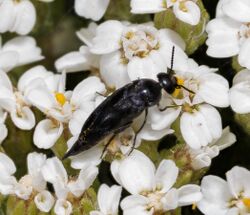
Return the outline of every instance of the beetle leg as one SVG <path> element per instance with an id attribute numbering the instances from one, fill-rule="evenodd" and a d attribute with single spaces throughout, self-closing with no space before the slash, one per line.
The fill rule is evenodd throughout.
<path id="1" fill-rule="evenodd" d="M 106 98 L 109 97 L 99 92 L 96 92 L 96 94 L 104 97 Z"/>
<path id="2" fill-rule="evenodd" d="M 160 107 L 158 103 L 157 107 L 158 105 L 158 110 L 162 112 L 163 111 L 164 111 L 168 108 L 173 108 L 183 106 L 181 105 L 174 105 L 166 106 L 163 108 Z"/>
<path id="3" fill-rule="evenodd" d="M 145 117 L 143 122 L 141 126 L 138 130 L 138 131 L 135 132 L 135 135 L 132 146 L 128 154 L 128 156 L 131 154 L 135 147 L 137 136 L 143 128 L 146 123 L 148 114 L 148 110 L 146 107 L 145 112 Z"/>
<path id="4" fill-rule="evenodd" d="M 104 148 L 100 157 L 102 159 L 105 152 L 110 144 L 114 138 L 115 138 L 116 134 L 113 134 L 107 143 L 104 147 Z"/>
<path id="5" fill-rule="evenodd" d="M 103 150 L 101 155 L 101 159 L 102 159 L 105 152 L 110 144 L 117 134 L 123 131 L 130 126 L 132 122 L 129 122 L 129 123 L 114 131 L 114 133 L 109 140 L 105 146 Z"/>

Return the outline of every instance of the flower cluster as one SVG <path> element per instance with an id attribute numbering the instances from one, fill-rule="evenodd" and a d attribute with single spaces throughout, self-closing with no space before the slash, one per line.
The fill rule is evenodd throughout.
<path id="1" fill-rule="evenodd" d="M 48 58 L 37 44 L 43 47 L 42 40 L 36 40 L 39 34 L 33 32 L 37 17 L 35 3 L 29 0 L 0 0 L 0 34 L 0 69 L 0 194 L 8 198 L 13 197 L 21 201 L 26 201 L 25 206 L 34 203 L 38 211 L 60 215 L 79 213 L 94 215 L 118 215 L 121 210 L 124 215 L 152 215 L 175 211 L 184 206 L 192 205 L 206 215 L 248 214 L 250 212 L 249 171 L 242 167 L 236 166 L 226 173 L 227 181 L 211 175 L 203 177 L 203 173 L 210 167 L 212 160 L 223 150 L 236 142 L 236 136 L 223 120 L 223 108 L 241 115 L 250 113 L 250 65 L 248 58 L 250 47 L 250 3 L 246 0 L 219 0 L 216 11 L 216 17 L 207 23 L 203 23 L 208 35 L 206 43 L 208 47 L 207 55 L 218 58 L 238 56 L 238 62 L 242 68 L 233 78 L 232 83 L 216 68 L 198 64 L 192 57 L 187 55 L 189 43 L 200 43 L 196 37 L 193 41 L 184 40 L 183 32 L 176 33 L 172 27 L 157 29 L 152 19 L 148 22 L 133 23 L 129 18 L 127 20 L 105 19 L 105 11 L 114 6 L 107 0 L 74 0 L 74 7 L 77 15 L 100 22 L 88 22 L 88 26 L 78 29 L 75 33 L 82 43 L 78 50 L 65 53 L 53 62 L 37 62 Z M 89 121 L 89 117 L 107 97 L 114 95 L 121 88 L 135 82 L 139 79 L 149 79 L 161 87 L 160 102 L 144 111 L 127 126 L 114 131 L 114 135 L 106 136 L 97 144 L 65 161 L 60 159 L 87 131 L 83 128 Z M 196 27 L 202 19 L 202 0 L 132 0 L 128 3 L 133 14 L 150 14 L 171 12 L 178 20 L 178 25 L 191 31 L 197 31 Z M 12 129 L 17 132 L 30 133 L 33 146 L 27 153 L 27 174 L 19 178 L 18 166 L 11 159 L 12 155 L 6 149 Z M 163 74 L 168 75 L 175 82 L 173 92 L 166 91 L 158 77 Z M 67 85 L 73 72 L 83 72 L 86 77 L 69 89 Z M 100 167 L 103 160 L 109 163 L 106 169 L 110 173 L 112 187 L 100 176 L 103 171 Z M 173 134 L 177 140 L 174 146 L 160 148 L 165 136 Z M 45 4 L 54 0 L 40 0 Z M 90 197 L 90 189 L 95 194 Z M 32 32 L 35 37 L 26 35 Z M 84 205 L 88 210 L 83 212 Z M 184 32 L 190 35 L 194 32 Z M 101 130 L 96 136 L 102 134 Z"/>

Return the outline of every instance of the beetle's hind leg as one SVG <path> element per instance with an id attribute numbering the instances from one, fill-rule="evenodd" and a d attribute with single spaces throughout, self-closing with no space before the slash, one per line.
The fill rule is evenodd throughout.
<path id="1" fill-rule="evenodd" d="M 148 113 L 148 109 L 145 109 L 145 117 L 143 122 L 141 126 L 135 133 L 135 135 L 132 146 L 128 154 L 128 156 L 131 154 L 134 149 L 136 144 L 137 136 L 143 128 L 145 126 L 147 119 Z"/>
<path id="2" fill-rule="evenodd" d="M 106 98 L 109 97 L 99 92 L 96 92 L 96 94 Z"/>
<path id="3" fill-rule="evenodd" d="M 116 134 L 113 134 L 110 139 L 109 139 L 107 143 L 104 147 L 104 148 L 100 157 L 102 159 L 104 155 L 105 152 L 110 144 L 114 138 L 115 138 Z"/>

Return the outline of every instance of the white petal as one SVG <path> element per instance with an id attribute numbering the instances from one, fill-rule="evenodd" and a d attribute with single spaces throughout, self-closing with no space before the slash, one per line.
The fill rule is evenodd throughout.
<path id="1" fill-rule="evenodd" d="M 204 197 L 197 205 L 199 209 L 203 214 L 208 215 L 212 214 L 215 215 L 227 215 L 229 209 L 225 206 L 219 205 L 221 204 L 217 204 L 211 203 L 208 199 L 207 201 Z M 236 215 L 239 213 L 235 214 Z"/>
<path id="2" fill-rule="evenodd" d="M 174 31 L 170 29 L 160 29 L 159 32 L 159 38 L 161 42 L 162 43 L 166 44 L 167 43 L 172 43 L 171 47 L 170 48 L 170 52 L 169 56 L 173 55 L 172 54 L 172 49 L 173 45 L 178 47 L 177 48 L 175 51 L 175 55 L 177 54 L 178 56 L 179 48 L 182 48 L 180 49 L 185 50 L 186 45 L 185 42 L 179 34 Z M 172 57 L 168 58 L 171 59 L 171 58 Z M 170 66 L 170 63 L 169 64 Z"/>
<path id="3" fill-rule="evenodd" d="M 224 4 L 228 2 L 229 1 L 231 0 L 219 0 L 219 1 L 216 7 L 216 18 L 221 17 L 223 17 L 225 14 L 223 10 Z"/>
<path id="4" fill-rule="evenodd" d="M 103 214 L 109 214 L 107 213 L 113 214 L 117 214 L 118 212 L 119 200 L 120 202 L 122 188 L 120 186 L 114 185 L 112 187 L 108 187 L 106 184 L 102 184 L 99 189 L 98 192 L 98 203 L 100 210 Z"/>
<path id="5" fill-rule="evenodd" d="M 69 215 L 71 214 L 73 210 L 72 205 L 69 201 L 61 199 L 59 199 L 58 201 L 57 199 L 54 209 L 54 211 L 56 215 Z"/>
<path id="6" fill-rule="evenodd" d="M 130 80 L 136 80 L 139 78 L 147 78 L 155 80 L 157 80 L 157 74 L 161 72 L 160 68 L 155 64 L 153 60 L 149 57 L 142 58 L 138 57 L 134 57 L 128 64 L 128 68 L 127 69 Z"/>
<path id="7" fill-rule="evenodd" d="M 7 195 L 14 194 L 16 189 L 17 183 L 16 178 L 7 174 L 3 174 L 3 172 L 0 176 L 0 193 L 3 195 Z"/>
<path id="8" fill-rule="evenodd" d="M 221 118 L 217 110 L 211 106 L 206 104 L 202 105 L 200 105 L 199 110 L 200 111 L 192 114 L 188 113 L 184 113 L 181 117 L 181 130 L 183 137 L 187 143 L 192 148 L 197 149 L 201 146 L 205 146 L 212 141 L 212 140 L 220 137 L 222 133 L 222 125 Z"/>
<path id="9" fill-rule="evenodd" d="M 112 20 L 110 20 L 103 23 L 97 27 L 96 32 L 96 37 L 93 38 L 93 45 L 90 50 L 92 53 L 97 54 L 107 54 L 119 49 L 120 47 L 120 41 L 121 37 L 124 27 L 122 23 L 118 21 Z"/>
<path id="10" fill-rule="evenodd" d="M 100 164 L 102 159 L 101 160 L 101 155 L 103 150 L 103 146 L 99 145 L 93 147 L 92 148 L 81 153 L 75 156 L 72 156 L 71 159 L 71 164 L 72 168 L 77 169 L 82 169 L 86 167 L 87 166 L 92 165 L 96 166 Z"/>
<path id="11" fill-rule="evenodd" d="M 76 0 L 75 3 L 75 10 L 78 15 L 83 17 L 93 19 L 91 20 L 97 21 L 102 18 L 109 4 L 109 0 L 90 0 L 92 1 L 84 0 Z"/>
<path id="12" fill-rule="evenodd" d="M 60 122 L 59 127 L 56 127 L 54 123 L 50 120 L 49 119 L 45 119 L 45 120 L 40 121 L 37 125 L 34 132 L 33 140 L 35 145 L 39 148 L 48 149 L 52 147 L 56 142 L 61 135 L 63 131 L 63 127 L 61 123 Z"/>
<path id="13" fill-rule="evenodd" d="M 45 180 L 48 182 L 52 183 L 56 194 L 57 198 L 63 198 L 63 199 L 67 197 L 68 189 L 67 187 L 68 179 L 67 173 L 62 163 L 57 157 L 52 157 L 54 158 L 47 159 L 45 164 L 42 168 L 42 174 Z"/>
<path id="14" fill-rule="evenodd" d="M 146 205 L 149 201 L 147 198 L 141 195 L 132 195 L 128 196 L 122 200 L 121 204 L 121 208 L 124 210 L 132 209 L 137 207 L 140 206 L 145 207 Z"/>
<path id="15" fill-rule="evenodd" d="M 238 84 L 237 84 L 230 89 L 230 95 L 229 93 L 230 103 L 232 108 L 236 113 L 245 114 L 250 112 L 250 92 L 249 83 L 243 82 Z"/>
<path id="16" fill-rule="evenodd" d="M 93 111 L 95 107 L 90 104 L 92 103 L 86 102 L 90 107 L 92 107 L 91 110 L 87 110 L 87 111 L 80 109 L 76 110 L 71 117 L 71 118 L 68 125 L 70 131 L 73 136 L 78 136 L 80 134 L 82 127 L 84 123 L 87 119 L 92 111 Z"/>
<path id="17" fill-rule="evenodd" d="M 49 212 L 52 208 L 55 202 L 55 200 L 51 193 L 45 190 L 39 193 L 35 196 L 34 201 L 38 209 L 43 212 Z"/>
<path id="18" fill-rule="evenodd" d="M 18 64 L 19 66 L 22 65 L 35 62 L 40 60 L 44 58 L 41 54 L 41 50 L 38 46 L 37 48 L 36 42 L 34 38 L 29 36 L 18 36 L 20 37 L 16 37 L 10 40 L 6 43 L 4 44 L 3 49 L 5 51 L 14 51 L 18 53 L 19 57 Z M 27 2 L 29 1 L 24 1 Z"/>
<path id="19" fill-rule="evenodd" d="M 1 1 L 0 10 L 0 33 L 3 33 L 10 30 L 10 29 L 13 25 L 15 19 L 14 10 L 14 2 L 12 1 L 4 0 L 6 1 Z"/>
<path id="20" fill-rule="evenodd" d="M 127 65 L 123 64 L 121 61 L 121 53 L 120 51 L 116 51 L 109 54 L 104 55 L 101 57 L 100 64 L 100 72 L 101 76 L 105 82 L 110 88 L 115 87 L 116 89 L 121 87 L 130 82 L 130 80 L 127 71 Z"/>
<path id="21" fill-rule="evenodd" d="M 89 166 L 81 170 L 78 177 L 76 181 L 70 181 L 68 184 L 69 189 L 73 195 L 74 194 L 76 197 L 80 197 L 93 183 L 97 176 L 98 172 L 98 168 L 95 166 L 93 166 L 89 165 Z"/>
<path id="22" fill-rule="evenodd" d="M 188 184 L 190 185 L 185 185 L 179 188 L 178 191 L 178 202 L 179 200 L 178 206 L 184 206 L 189 205 L 195 203 L 196 203 L 201 200 L 202 196 L 201 190 L 199 185 L 194 185 Z"/>
<path id="23" fill-rule="evenodd" d="M 96 33 L 96 29 L 98 25 L 94 22 L 91 22 L 88 26 L 87 28 L 82 28 L 78 31 L 76 33 L 79 39 L 83 42 L 89 47 L 92 45 L 92 39 L 95 37 Z"/>
<path id="24" fill-rule="evenodd" d="M 178 204 L 178 190 L 174 188 L 173 188 L 167 192 L 166 195 L 164 195 L 161 199 L 161 201 L 163 205 L 163 207 L 165 211 L 172 210 L 176 208 L 177 208 Z"/>
<path id="25" fill-rule="evenodd" d="M 162 187 L 161 191 L 162 193 L 166 193 L 174 184 L 175 183 L 178 176 L 179 170 L 178 168 L 173 161 L 169 160 L 162 160 L 157 169 L 156 174 L 156 182 L 157 186 L 159 183 L 160 187 Z"/>
<path id="26" fill-rule="evenodd" d="M 19 56 L 17 52 L 13 51 L 3 51 L 5 52 L 0 52 L 0 68 L 6 72 L 10 71 L 12 69 L 17 65 L 19 60 Z"/>
<path id="27" fill-rule="evenodd" d="M 119 177 L 121 181 L 123 187 L 132 194 L 139 194 L 141 191 L 146 190 L 150 190 L 154 189 L 155 185 L 155 178 L 154 180 L 155 169 L 154 165 L 150 159 L 145 155 L 143 153 L 139 153 L 139 150 L 137 153 L 133 153 L 122 161 L 119 168 Z"/>
<path id="28" fill-rule="evenodd" d="M 12 92 L 13 90 L 12 84 L 7 74 L 1 70 L 0 71 L 0 86 L 4 87 L 10 91 Z"/>
<path id="29" fill-rule="evenodd" d="M 27 98 L 31 104 L 35 106 L 43 112 L 48 113 L 48 110 L 52 110 L 54 106 L 55 108 L 56 106 L 56 100 L 54 96 L 51 91 L 50 92 L 46 85 L 39 85 L 41 86 L 37 86 L 28 92 L 27 97 Z M 40 81 L 39 79 L 38 81 Z"/>
<path id="30" fill-rule="evenodd" d="M 76 86 L 73 92 L 71 99 L 71 103 L 72 103 L 75 105 L 79 105 L 89 100 L 93 100 L 97 95 L 97 91 L 99 93 L 105 93 L 106 89 L 105 90 L 105 86 L 98 77 L 94 76 L 93 76 L 85 79 Z"/>
<path id="31" fill-rule="evenodd" d="M 36 172 L 40 171 L 41 168 L 44 164 L 46 160 L 46 155 L 41 153 L 33 152 L 34 153 L 29 153 L 27 157 L 27 161 L 28 171 L 29 174 L 35 174 Z"/>
<path id="32" fill-rule="evenodd" d="M 91 56 L 91 54 L 87 52 L 86 53 L 82 53 L 78 51 L 73 51 L 75 52 L 70 52 L 64 55 L 55 61 L 55 66 L 57 70 L 57 71 L 61 72 L 63 71 L 68 72 L 85 71 L 90 69 L 91 67 L 91 65 L 89 63 L 89 59 Z"/>
<path id="33" fill-rule="evenodd" d="M 36 12 L 35 8 L 31 2 L 29 1 L 22 1 L 15 4 L 15 12 L 14 10 L 15 16 L 15 20 L 14 24 L 11 28 L 10 31 L 12 32 L 16 32 L 19 34 L 23 35 L 27 34 L 31 31 L 35 24 L 36 20 Z"/>
<path id="34" fill-rule="evenodd" d="M 208 128 L 210 128 L 210 131 L 213 138 L 214 139 L 221 137 L 222 133 L 222 124 L 220 115 L 218 111 L 213 107 L 207 104 L 205 104 L 200 106 L 199 110 L 203 115 L 206 121 Z"/>
<path id="35" fill-rule="evenodd" d="M 1 152 L 0 153 L 0 170 L 3 174 L 6 173 L 7 175 L 11 175 L 15 173 L 16 171 L 16 167 L 14 163 L 8 156 Z"/>
<path id="36" fill-rule="evenodd" d="M 235 198 L 238 198 L 240 196 L 241 192 L 248 193 L 249 195 L 250 191 L 250 187 L 249 183 L 250 177 L 250 172 L 246 169 L 242 167 L 236 166 L 226 173 L 227 182 L 231 192 L 233 194 Z"/>
<path id="37" fill-rule="evenodd" d="M 250 83 L 250 70 L 244 69 L 242 70 L 235 75 L 233 79 L 233 85 L 237 85 L 236 84 L 246 81 L 249 81 Z"/>
<path id="38" fill-rule="evenodd" d="M 119 160 L 115 159 L 116 160 L 113 160 L 110 167 L 111 173 L 113 177 L 116 181 L 117 183 L 121 185 L 122 184 L 119 174 L 119 169 L 121 164 L 123 160 Z M 131 153 L 134 153 L 135 149 L 134 151 Z"/>
<path id="39" fill-rule="evenodd" d="M 181 109 L 181 108 L 176 109 L 172 108 L 168 108 L 164 111 L 161 112 L 157 107 L 153 107 L 149 109 L 148 119 L 150 122 L 151 126 L 153 130 L 161 130 L 165 128 L 169 128 L 174 121 L 176 120 L 180 113 Z"/>
<path id="40" fill-rule="evenodd" d="M 223 12 L 230 17 L 240 22 L 250 22 L 250 13 L 249 15 L 250 7 L 250 2 L 247 0 L 236 0 L 238 1 L 233 0 L 229 0 L 223 4 Z"/>
<path id="41" fill-rule="evenodd" d="M 221 137 L 218 139 L 216 141 L 213 145 L 215 145 L 219 147 L 219 150 L 222 150 L 230 146 L 234 143 L 236 142 L 236 137 L 234 133 L 230 132 L 230 129 L 228 125 L 223 131 Z"/>
<path id="42" fill-rule="evenodd" d="M 206 176 L 202 179 L 201 186 L 201 191 L 203 195 L 203 197 L 202 201 L 205 200 L 212 206 L 213 205 L 217 205 L 220 207 L 227 207 L 228 203 L 228 202 L 232 197 L 231 193 L 230 193 L 228 185 L 226 181 L 216 176 L 209 175 L 211 176 Z M 198 205 L 199 209 L 203 209 L 199 207 L 199 203 Z"/>
<path id="43" fill-rule="evenodd" d="M 248 57 L 250 53 L 250 39 L 247 39 L 241 46 L 240 53 L 239 51 L 238 61 L 240 65 L 249 69 L 250 69 L 250 64 L 247 58 L 248 58 Z"/>
<path id="44" fill-rule="evenodd" d="M 178 19 L 191 25 L 197 25 L 199 23 L 201 15 L 200 9 L 197 5 L 197 4 L 191 1 L 186 1 L 185 3 L 184 1 L 186 11 L 181 10 L 180 7 L 181 7 L 178 3 L 173 5 L 175 6 L 173 8 L 174 13 Z"/>
<path id="45" fill-rule="evenodd" d="M 19 128 L 23 130 L 28 130 L 32 129 L 35 125 L 35 117 L 33 113 L 29 107 L 23 106 L 25 107 L 20 108 L 20 113 L 16 112 L 11 112 L 11 118 L 14 124 Z"/>
<path id="46" fill-rule="evenodd" d="M 28 70 L 24 73 L 22 75 L 19 79 L 18 82 L 18 90 L 23 92 L 28 88 L 32 85 L 33 81 L 39 78 L 44 79 L 52 75 L 52 73 L 47 71 L 44 66 L 36 66 Z"/>
<path id="47" fill-rule="evenodd" d="M 3 140 L 7 137 L 8 131 L 6 125 L 2 123 L 0 123 L 0 144 L 1 144 Z"/>
<path id="48" fill-rule="evenodd" d="M 45 189 L 46 187 L 46 183 L 42 175 L 41 170 L 46 160 L 46 156 L 45 154 L 33 152 L 28 154 L 27 158 L 28 174 L 32 176 L 32 184 L 33 188 L 37 190 L 37 191 L 41 191 Z"/>
<path id="49" fill-rule="evenodd" d="M 192 158 L 192 162 L 191 164 L 193 168 L 193 169 L 198 170 L 203 168 L 204 167 L 208 167 L 210 166 L 212 161 L 210 156 L 206 153 L 200 153 L 198 154 Z"/>
<path id="50" fill-rule="evenodd" d="M 31 184 L 26 185 L 25 182 L 24 183 L 20 182 L 21 181 L 25 181 L 27 179 L 25 178 L 30 178 L 30 176 L 28 175 L 24 175 L 26 176 L 22 177 L 19 182 L 15 188 L 15 194 L 20 198 L 24 200 L 28 200 L 30 197 L 32 193 L 33 189 Z M 27 180 L 31 180 L 33 179 L 29 179 Z"/>
<path id="51" fill-rule="evenodd" d="M 161 130 L 156 130 L 152 129 L 151 125 L 147 124 L 143 127 L 143 128 L 141 132 L 139 134 L 140 138 L 143 139 L 151 141 L 158 140 L 160 139 L 164 136 L 168 134 L 170 134 L 174 132 L 174 130 L 167 128 L 165 128 Z"/>
<path id="52" fill-rule="evenodd" d="M 162 0 L 132 0 L 130 4 L 131 8 L 131 13 L 139 14 L 150 13 L 155 13 L 160 12 L 165 10 L 165 8 L 163 6 Z"/>
<path id="53" fill-rule="evenodd" d="M 205 102 L 218 107 L 227 107 L 229 104 L 229 95 L 228 97 L 229 89 L 229 85 L 226 79 L 219 75 L 214 73 L 210 73 L 200 76 L 200 82 L 199 89 L 197 93 L 197 94 L 203 98 Z"/>
<path id="54" fill-rule="evenodd" d="M 217 58 L 230 57 L 238 54 L 239 52 L 239 45 L 238 34 L 240 27 L 241 23 L 239 23 L 227 17 L 223 17 L 215 19 L 214 19 L 209 22 L 206 28 L 206 30 L 208 33 L 208 41 L 207 39 L 206 43 L 208 46 L 207 54 L 210 56 L 217 57 Z"/>

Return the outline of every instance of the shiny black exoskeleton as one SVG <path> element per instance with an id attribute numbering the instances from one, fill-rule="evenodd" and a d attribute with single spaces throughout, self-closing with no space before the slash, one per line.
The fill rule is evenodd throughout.
<path id="1" fill-rule="evenodd" d="M 169 94 L 173 93 L 176 88 L 178 88 L 177 80 L 174 76 L 171 68 L 169 73 L 162 73 L 158 74 L 158 82 L 151 79 L 142 79 L 136 80 L 115 91 L 112 95 L 108 96 L 92 113 L 88 118 L 83 126 L 78 139 L 69 151 L 65 154 L 64 158 L 75 155 L 92 147 L 104 138 L 112 134 L 112 136 L 108 143 L 115 137 L 115 135 L 123 131 L 133 123 L 133 120 L 145 111 L 145 119 L 140 129 L 135 133 L 138 134 L 143 127 L 146 121 L 148 108 L 159 104 L 162 95 L 161 90 L 163 89 Z M 135 135 L 134 144 L 135 144 L 136 137 Z M 173 52 L 174 54 L 174 47 Z"/>

